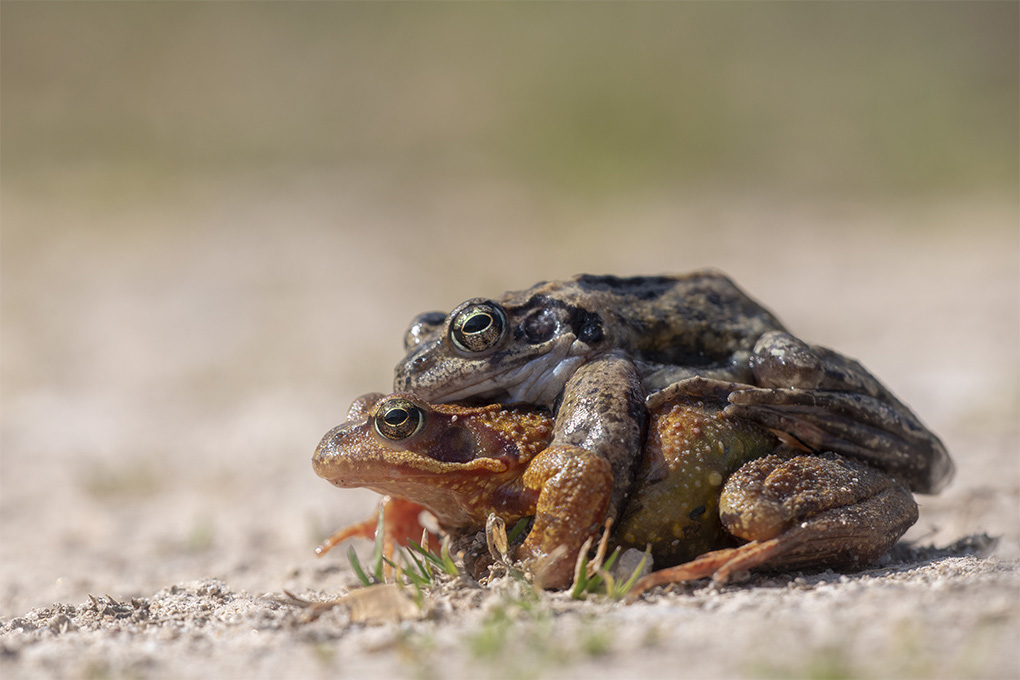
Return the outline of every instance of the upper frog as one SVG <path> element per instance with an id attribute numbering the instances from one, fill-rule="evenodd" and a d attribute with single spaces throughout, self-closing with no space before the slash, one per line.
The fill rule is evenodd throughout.
<path id="1" fill-rule="evenodd" d="M 746 295 L 725 275 L 710 270 L 675 276 L 621 277 L 582 275 L 566 281 L 544 282 L 524 291 L 509 292 L 496 299 L 472 298 L 446 315 L 434 311 L 415 317 L 405 337 L 406 357 L 396 367 L 394 388 L 435 402 L 474 399 L 529 403 L 556 409 L 557 418 L 551 447 L 574 447 L 609 462 L 614 478 L 609 513 L 614 516 L 633 476 L 646 405 L 655 406 L 655 392 L 694 376 L 737 382 L 742 386 L 731 391 L 727 412 L 773 429 L 815 451 L 829 450 L 866 461 L 903 478 L 915 492 L 935 493 L 952 478 L 954 467 L 941 441 L 901 402 L 858 362 L 830 349 L 805 343 L 787 332 L 773 314 Z"/>
<path id="2" fill-rule="evenodd" d="M 624 349 L 637 364 L 648 392 L 665 386 L 679 377 L 676 371 L 656 380 L 655 373 L 663 365 L 685 369 L 682 373 L 751 382 L 750 358 L 755 342 L 768 330 L 784 330 L 779 321 L 719 272 L 705 271 L 681 276 L 621 277 L 582 275 L 566 281 L 542 282 L 527 290 L 506 293 L 497 299 L 473 298 L 461 304 L 447 316 L 432 311 L 415 318 L 405 338 L 406 358 L 397 366 L 393 389 L 412 393 L 431 401 L 451 401 L 470 397 L 551 406 L 574 370 L 588 359 L 613 349 Z"/>
<path id="3" fill-rule="evenodd" d="M 614 529 L 613 542 L 624 547 L 650 548 L 658 567 L 685 562 L 711 550 L 722 549 L 664 575 L 660 572 L 654 583 L 713 575 L 724 581 L 729 573 L 764 564 L 772 566 L 863 564 L 885 551 L 916 518 L 916 508 L 908 490 L 893 478 L 866 466 L 830 454 L 816 456 L 789 449 L 767 429 L 747 420 L 726 415 L 719 384 L 688 382 L 700 397 L 677 391 L 652 411 L 635 481 Z M 569 547 L 566 559 L 572 566 L 582 541 L 600 528 L 610 479 L 606 474 L 588 477 L 584 503 L 574 505 L 555 482 L 555 471 L 544 454 L 552 438 L 553 421 L 546 413 L 519 407 L 431 405 L 407 394 L 365 396 L 351 411 L 351 420 L 326 434 L 312 459 L 316 473 L 340 487 L 366 487 L 398 498 L 413 519 L 422 505 L 434 514 L 446 530 L 469 530 L 484 527 L 488 513 L 496 514 L 509 523 L 534 515 L 534 524 L 521 549 L 524 558 L 549 541 Z M 414 521 L 386 527 L 399 541 L 417 537 L 422 529 Z M 375 530 L 375 520 L 338 532 L 329 544 L 353 535 L 367 536 Z M 563 586 L 570 576 L 553 572 L 544 585 Z M 549 521 L 550 509 L 571 508 L 561 521 Z M 755 543 L 733 549 L 738 539 Z"/>

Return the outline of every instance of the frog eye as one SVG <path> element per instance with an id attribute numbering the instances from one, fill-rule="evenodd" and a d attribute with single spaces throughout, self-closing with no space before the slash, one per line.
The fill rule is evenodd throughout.
<path id="1" fill-rule="evenodd" d="M 377 408 L 373 423 L 376 430 L 383 438 L 395 441 L 406 440 L 421 430 L 425 422 L 425 413 L 419 406 L 406 399 L 392 399 L 383 403 Z"/>
<path id="2" fill-rule="evenodd" d="M 503 337 L 506 327 L 506 317 L 501 307 L 495 303 L 486 301 L 466 306 L 456 314 L 450 328 L 450 337 L 454 345 L 460 350 L 470 353 L 478 353 L 491 349 L 497 345 Z"/>
<path id="3" fill-rule="evenodd" d="M 442 312 L 426 312 L 415 317 L 412 321 L 404 337 L 404 346 L 405 352 L 409 352 L 426 342 L 440 329 L 445 321 L 446 313 Z"/>

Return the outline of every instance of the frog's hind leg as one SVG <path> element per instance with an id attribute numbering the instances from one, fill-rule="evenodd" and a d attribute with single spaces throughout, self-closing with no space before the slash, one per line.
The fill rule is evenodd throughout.
<path id="1" fill-rule="evenodd" d="M 812 566 L 851 567 L 864 566 L 886 552 L 917 519 L 917 507 L 909 491 L 898 481 L 863 464 L 831 454 L 817 456 L 784 454 L 767 456 L 747 463 L 726 481 L 720 500 L 720 516 L 728 532 L 751 542 L 739 547 L 707 553 L 688 563 L 654 573 L 636 583 L 632 596 L 657 585 L 712 577 L 715 583 L 724 583 L 754 568 L 786 569 Z"/>
<path id="2" fill-rule="evenodd" d="M 938 493 L 953 477 L 954 466 L 942 442 L 901 402 L 858 362 L 831 349 L 806 343 L 784 332 L 772 330 L 758 340 L 750 361 L 756 387 L 737 388 L 729 396 L 728 415 L 755 420 L 766 427 L 786 432 L 814 451 L 832 451 L 862 459 L 901 476 L 913 490 L 922 493 Z"/>
<path id="3" fill-rule="evenodd" d="M 737 548 L 724 549 L 706 553 L 691 561 L 676 566 L 655 571 L 639 580 L 628 593 L 628 598 L 635 598 L 645 591 L 657 586 L 692 581 L 715 576 L 731 562 L 741 558 L 750 551 L 759 547 L 756 541 Z"/>

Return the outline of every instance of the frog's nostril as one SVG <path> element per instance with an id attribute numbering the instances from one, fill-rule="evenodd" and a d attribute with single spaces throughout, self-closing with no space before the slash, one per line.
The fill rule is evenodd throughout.
<path id="1" fill-rule="evenodd" d="M 435 363 L 433 355 L 420 354 L 411 360 L 411 371 L 404 375 L 409 383 L 412 376 L 421 374 L 431 368 Z"/>
<path id="2" fill-rule="evenodd" d="M 313 466 L 317 471 L 321 468 L 329 465 L 340 456 L 340 441 L 364 423 L 364 419 L 359 421 L 349 421 L 335 427 L 324 435 L 312 456 Z"/>

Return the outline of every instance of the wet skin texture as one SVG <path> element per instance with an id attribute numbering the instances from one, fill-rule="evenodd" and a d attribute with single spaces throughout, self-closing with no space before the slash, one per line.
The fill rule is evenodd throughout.
<path id="1" fill-rule="evenodd" d="M 633 487 L 622 506 L 611 540 L 622 547 L 651 548 L 656 566 L 680 565 L 655 572 L 638 584 L 638 592 L 655 585 L 710 576 L 722 582 L 761 565 L 776 569 L 810 566 L 857 567 L 882 555 L 917 518 L 916 504 L 906 486 L 892 476 L 834 453 L 812 454 L 786 446 L 777 436 L 754 422 L 726 414 L 727 385 L 693 379 L 687 391 L 675 390 L 651 412 Z M 401 543 L 422 536 L 417 514 L 423 507 L 433 513 L 445 530 L 456 533 L 481 529 L 492 512 L 509 524 L 533 515 L 534 523 L 518 554 L 527 562 L 535 565 L 549 544 L 566 546 L 565 558 L 545 565 L 543 586 L 562 587 L 569 583 L 573 563 L 583 543 L 601 527 L 612 486 L 611 472 L 605 462 L 584 464 L 583 454 L 561 457 L 548 455 L 554 425 L 548 414 L 521 407 L 430 405 L 412 396 L 367 395 L 352 406 L 351 420 L 326 434 L 312 459 L 316 473 L 339 487 L 366 487 L 385 494 L 388 539 Z M 324 546 L 328 547 L 350 536 L 374 536 L 376 519 L 338 531 Z"/>
<path id="2" fill-rule="evenodd" d="M 396 367 L 395 388 L 436 403 L 466 399 L 540 405 L 556 413 L 553 434 L 543 458 L 570 468 L 550 476 L 549 485 L 567 487 L 597 479 L 608 465 L 612 480 L 605 513 L 616 519 L 633 483 L 646 421 L 645 412 L 670 398 L 675 385 L 699 377 L 737 383 L 727 390 L 725 412 L 784 434 L 785 439 L 813 452 L 829 451 L 858 459 L 903 479 L 914 492 L 936 493 L 952 478 L 953 466 L 941 441 L 859 363 L 827 348 L 807 344 L 787 332 L 779 321 L 719 272 L 705 271 L 686 275 L 624 278 L 584 275 L 565 281 L 543 282 L 527 290 L 507 293 L 495 300 L 472 298 L 447 315 L 433 311 L 416 317 L 405 336 L 406 358 Z M 530 546 L 535 557 L 552 553 L 555 543 Z"/>

